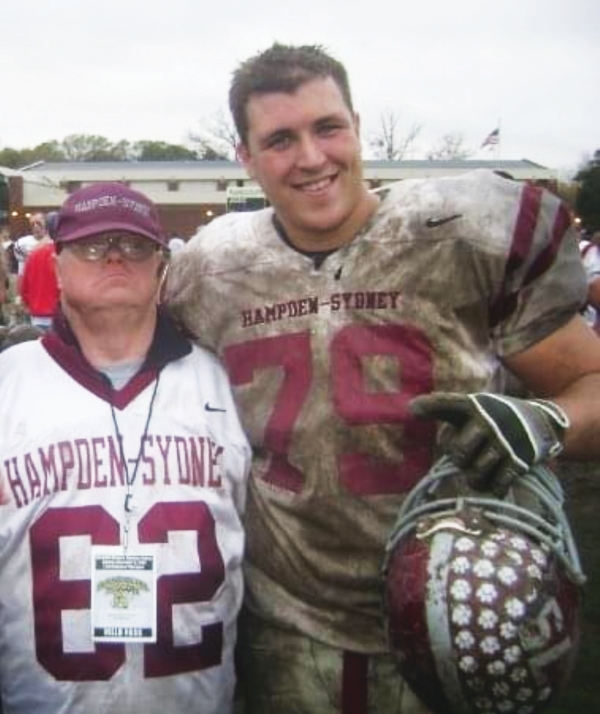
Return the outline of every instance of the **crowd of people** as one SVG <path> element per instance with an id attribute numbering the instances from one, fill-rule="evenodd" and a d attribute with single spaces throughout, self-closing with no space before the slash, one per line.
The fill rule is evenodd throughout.
<path id="1" fill-rule="evenodd" d="M 268 209 L 218 217 L 172 254 L 152 201 L 122 184 L 96 184 L 73 192 L 49 225 L 38 216 L 34 241 L 19 239 L 18 289 L 38 338 L 4 351 L 0 360 L 0 690 L 4 714 L 77 711 L 232 713 L 236 694 L 245 714 L 427 714 L 431 711 L 401 679 L 387 640 L 381 600 L 381 566 L 389 534 L 404 498 L 443 453 L 466 474 L 471 488 L 503 496 L 534 464 L 548 462 L 560 453 L 579 459 L 600 459 L 600 341 L 579 314 L 588 299 L 588 282 L 567 208 L 550 192 L 480 170 L 451 178 L 401 181 L 384 196 L 369 192 L 363 180 L 359 124 L 345 67 L 320 47 L 274 45 L 237 66 L 228 99 L 240 141 L 238 156 L 269 199 Z M 492 391 L 500 365 L 521 380 L 531 398 L 506 397 Z"/>
<path id="2" fill-rule="evenodd" d="M 32 214 L 29 218 L 30 232 L 13 240 L 8 237 L 3 243 L 2 265 L 1 269 L 4 291 L 0 293 L 1 321 L 5 333 L 12 331 L 12 339 L 17 341 L 24 335 L 35 335 L 35 330 L 12 329 L 19 328 L 24 324 L 37 329 L 40 334 L 49 328 L 59 300 L 59 291 L 55 268 L 55 246 L 50 230 L 56 218 L 57 213 L 53 211 L 46 214 L 39 212 Z"/>

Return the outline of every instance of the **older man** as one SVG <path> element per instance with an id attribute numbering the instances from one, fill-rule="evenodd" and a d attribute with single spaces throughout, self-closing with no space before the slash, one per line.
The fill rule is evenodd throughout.
<path id="1" fill-rule="evenodd" d="M 72 194 L 61 209 L 56 230 L 56 266 L 61 288 L 61 308 L 51 330 L 40 340 L 17 345 L 0 356 L 0 683 L 4 714 L 118 711 L 125 714 L 181 714 L 193 711 L 221 714 L 232 710 L 234 682 L 233 651 L 236 635 L 236 618 L 242 595 L 241 561 L 244 542 L 241 521 L 250 451 L 238 421 L 227 378 L 215 358 L 186 340 L 156 306 L 169 255 L 155 208 L 145 196 L 118 183 L 89 186 Z"/>

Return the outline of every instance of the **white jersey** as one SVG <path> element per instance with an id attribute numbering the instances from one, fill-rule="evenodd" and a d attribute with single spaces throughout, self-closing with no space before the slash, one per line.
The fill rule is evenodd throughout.
<path id="1" fill-rule="evenodd" d="M 22 275 L 23 273 L 25 263 L 28 256 L 37 245 L 38 241 L 33 235 L 29 234 L 21 237 L 15 241 L 14 248 L 14 254 L 17 260 L 18 268 L 18 275 Z"/>
<path id="2" fill-rule="evenodd" d="M 586 291 L 583 270 L 566 209 L 552 193 L 479 170 L 455 178 L 403 181 L 393 187 L 369 222 L 352 241 L 316 265 L 311 256 L 293 250 L 274 229 L 272 210 L 227 215 L 211 222 L 172 260 L 167 295 L 176 314 L 199 339 L 224 357 L 245 427 L 255 451 L 246 517 L 247 547 L 245 562 L 248 606 L 264 619 L 351 651 L 386 652 L 382 623 L 380 570 L 385 544 L 404 495 L 425 474 L 437 456 L 434 423 L 413 418 L 408 405 L 415 395 L 435 391 L 490 391 L 498 369 L 498 358 L 528 348 L 565 324 L 576 314 Z"/>
<path id="3" fill-rule="evenodd" d="M 4 714 L 114 713 L 125 714 L 224 714 L 231 711 L 235 681 L 233 661 L 237 617 L 242 597 L 243 512 L 250 450 L 239 424 L 226 375 L 214 356 L 196 347 L 153 371 L 137 376 L 107 400 L 110 387 L 71 358 L 68 346 L 37 341 L 20 344 L 0 354 L 0 681 Z M 91 634 L 90 587 L 92 545 L 124 545 L 124 526 L 128 525 L 128 548 L 152 544 L 156 550 L 158 585 L 156 643 L 93 642 Z"/>
<path id="4" fill-rule="evenodd" d="M 588 283 L 589 285 L 600 277 L 600 249 L 597 245 L 586 240 L 579 241 L 579 248 Z M 591 326 L 595 326 L 597 319 L 597 311 L 589 302 L 582 313 L 585 320 Z"/>

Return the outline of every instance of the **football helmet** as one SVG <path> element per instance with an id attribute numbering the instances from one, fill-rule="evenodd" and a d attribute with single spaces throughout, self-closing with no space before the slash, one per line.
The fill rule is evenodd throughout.
<path id="1" fill-rule="evenodd" d="M 397 660 L 401 674 L 424 704 L 438 714 L 537 714 L 545 710 L 563 688 L 573 667 L 579 643 L 579 623 L 584 577 L 570 528 L 563 510 L 563 492 L 555 476 L 547 467 L 534 466 L 503 499 L 469 489 L 466 477 L 444 456 L 407 496 L 387 544 L 383 568 L 384 608 L 390 647 Z"/>

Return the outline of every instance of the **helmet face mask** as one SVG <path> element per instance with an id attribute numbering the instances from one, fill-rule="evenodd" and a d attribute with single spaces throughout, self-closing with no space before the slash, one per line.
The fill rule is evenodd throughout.
<path id="1" fill-rule="evenodd" d="M 562 493 L 554 474 L 539 466 L 520 479 L 518 489 L 505 500 L 479 493 L 462 491 L 460 472 L 443 458 L 407 497 L 388 543 L 384 565 L 384 606 L 389 643 L 403 677 L 431 711 L 443 714 L 536 714 L 545 710 L 566 684 L 578 650 L 581 589 L 584 580 L 570 530 L 562 509 Z"/>

